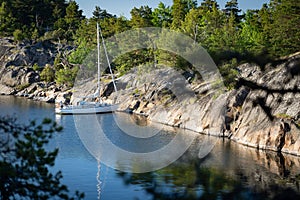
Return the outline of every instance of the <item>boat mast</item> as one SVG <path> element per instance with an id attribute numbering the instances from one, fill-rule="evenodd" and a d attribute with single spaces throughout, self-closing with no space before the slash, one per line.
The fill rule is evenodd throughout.
<path id="1" fill-rule="evenodd" d="M 100 43 L 99 26 L 98 21 L 97 24 L 97 54 L 98 52 L 97 59 L 98 74 L 97 81 L 97 92 L 100 97 L 100 74 L 101 76 L 100 72 L 101 74 L 100 67 Z"/>
<path id="2" fill-rule="evenodd" d="M 103 46 L 103 47 L 107 61 L 108 65 L 111 75 L 114 88 L 115 92 L 117 92 L 117 88 L 115 82 L 114 77 L 110 63 L 108 56 L 106 47 L 104 39 L 102 34 L 101 27 L 99 27 L 100 34 Z"/>

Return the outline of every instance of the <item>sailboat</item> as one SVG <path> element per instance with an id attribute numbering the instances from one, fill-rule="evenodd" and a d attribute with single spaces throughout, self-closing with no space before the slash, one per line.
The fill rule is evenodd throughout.
<path id="1" fill-rule="evenodd" d="M 112 80 L 115 92 L 117 92 L 117 90 L 114 78 L 110 64 L 105 44 L 101 30 L 98 23 L 97 24 L 97 51 L 98 55 L 97 62 L 98 73 L 97 80 L 97 90 L 94 94 L 89 96 L 90 97 L 94 98 L 98 98 L 101 100 L 98 102 L 94 102 L 96 101 L 91 102 L 83 101 L 83 100 L 78 102 L 77 105 L 64 105 L 60 102 L 55 109 L 55 113 L 58 114 L 64 115 L 71 114 L 69 115 L 76 114 L 97 114 L 114 112 L 118 109 L 118 105 L 116 104 L 110 104 L 102 102 L 100 96 L 100 36 L 101 38 L 103 47 L 107 61 L 108 65 L 112 78 Z"/>

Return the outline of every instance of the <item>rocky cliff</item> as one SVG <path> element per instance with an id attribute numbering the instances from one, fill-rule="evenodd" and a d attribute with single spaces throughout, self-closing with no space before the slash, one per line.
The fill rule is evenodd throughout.
<path id="1" fill-rule="evenodd" d="M 235 105 L 236 99 L 229 101 L 228 107 L 231 112 L 231 118 L 235 116 L 230 125 L 230 129 L 231 133 L 230 138 L 240 143 L 261 149 L 266 149 L 285 152 L 297 155 L 300 155 L 300 97 L 300 56 L 296 55 L 277 62 L 274 66 L 269 65 L 263 74 L 259 67 L 247 64 L 240 66 L 241 72 L 240 82 L 243 86 L 237 90 L 233 91 L 236 97 L 243 96 L 243 101 Z"/>
<path id="2" fill-rule="evenodd" d="M 136 70 L 118 79 L 118 87 L 120 90 L 117 94 L 111 93 L 112 87 L 107 86 L 103 94 L 111 99 L 117 99 L 120 103 L 120 109 L 147 116 L 148 120 L 212 135 L 227 137 L 239 143 L 259 149 L 262 149 L 293 154 L 299 156 L 300 150 L 300 55 L 296 54 L 267 65 L 263 71 L 260 67 L 255 64 L 244 64 L 238 67 L 239 74 L 237 88 L 231 91 L 223 91 L 223 88 L 215 87 L 216 82 L 206 82 L 192 81 L 193 75 L 187 75 L 183 73 L 180 76 L 171 69 L 161 69 L 151 70 L 147 73 Z"/>

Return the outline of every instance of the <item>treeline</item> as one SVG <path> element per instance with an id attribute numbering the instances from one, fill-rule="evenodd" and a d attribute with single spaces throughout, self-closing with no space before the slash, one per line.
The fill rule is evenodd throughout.
<path id="1" fill-rule="evenodd" d="M 78 5 L 75 1 L 71 1 L 67 2 L 64 0 L 0 0 L 0 36 L 14 36 L 16 40 L 31 39 L 35 40 L 47 33 L 47 34 L 51 33 L 51 39 L 65 39 L 72 38 L 75 33 L 79 27 L 81 21 L 85 18 L 82 14 L 82 10 L 80 10 Z"/>
<path id="2" fill-rule="evenodd" d="M 219 67 L 227 86 L 232 86 L 234 78 L 237 72 L 233 69 L 241 62 L 256 62 L 263 65 L 272 60 L 295 52 L 300 51 L 300 1 L 296 0 L 270 0 L 269 4 L 264 4 L 261 9 L 253 10 L 249 10 L 242 12 L 238 5 L 238 0 L 231 0 L 227 2 L 223 10 L 215 0 L 203 0 L 199 6 L 195 0 L 173 0 L 173 5 L 170 6 L 160 3 L 157 8 L 152 9 L 147 6 L 143 6 L 131 9 L 131 19 L 109 15 L 106 11 L 96 7 L 92 19 L 85 19 L 79 28 L 74 38 L 78 42 L 79 48 L 73 54 L 73 61 L 81 62 L 87 49 L 95 43 L 95 22 L 99 21 L 106 38 L 120 32 L 134 28 L 147 27 L 151 26 L 169 28 L 173 30 L 179 31 L 189 36 L 196 42 L 202 45 L 209 53 L 213 58 Z M 130 52 L 115 59 L 113 63 L 118 72 L 124 73 L 133 67 L 149 62 L 155 56 L 155 62 L 163 64 L 167 64 L 178 68 L 185 69 L 190 65 L 181 58 L 168 52 L 158 50 L 154 51 L 150 43 L 149 49 Z"/>
<path id="3" fill-rule="evenodd" d="M 65 2 L 64 0 L 5 0 L 0 0 L 1 4 L 0 13 L 0 35 L 5 36 L 14 35 L 16 39 L 31 38 L 40 38 L 71 42 L 77 46 L 77 50 L 68 55 L 68 61 L 73 64 L 81 64 L 96 44 L 96 22 L 100 23 L 104 37 L 109 37 L 127 30 L 134 28 L 149 27 L 153 26 L 167 28 L 181 32 L 189 36 L 196 42 L 202 45 L 210 54 L 221 69 L 224 76 L 230 80 L 234 74 L 233 67 L 241 62 L 250 61 L 264 62 L 299 51 L 300 47 L 300 0 L 271 0 L 260 9 L 242 12 L 239 8 L 237 0 L 231 0 L 226 3 L 225 8 L 221 9 L 216 0 L 203 0 L 198 6 L 196 0 L 173 0 L 173 6 L 166 6 L 163 2 L 153 9 L 147 6 L 135 7 L 130 12 L 132 18 L 128 19 L 122 16 L 115 16 L 97 6 L 94 11 L 92 17 L 88 19 L 83 16 L 78 4 L 74 1 Z M 187 68 L 190 63 L 184 62 L 181 58 L 164 51 L 154 50 L 150 45 L 149 49 L 133 51 L 120 56 L 112 62 L 114 69 L 123 74 L 133 67 L 150 62 L 153 57 L 158 64 L 167 64 L 183 69 Z"/>

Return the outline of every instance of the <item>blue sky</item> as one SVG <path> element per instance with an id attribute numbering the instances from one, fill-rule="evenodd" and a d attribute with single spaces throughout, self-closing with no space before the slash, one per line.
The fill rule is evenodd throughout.
<path id="1" fill-rule="evenodd" d="M 91 17 L 94 9 L 96 5 L 102 7 L 100 8 L 105 9 L 110 13 L 114 14 L 118 16 L 122 15 L 128 18 L 130 18 L 130 10 L 134 7 L 139 7 L 143 5 L 147 5 L 152 8 L 156 8 L 160 1 L 167 5 L 172 5 L 173 0 L 76 0 L 80 7 L 84 12 L 85 17 Z M 261 8 L 262 5 L 269 2 L 269 0 L 238 0 L 239 6 L 239 8 L 243 10 L 252 9 L 256 9 Z M 217 1 L 222 9 L 225 5 L 228 0 L 217 0 Z M 198 5 L 200 5 L 202 1 L 203 0 L 198 0 Z"/>

